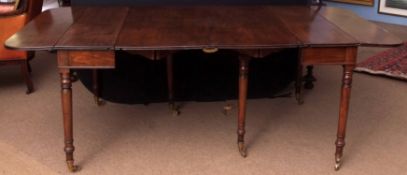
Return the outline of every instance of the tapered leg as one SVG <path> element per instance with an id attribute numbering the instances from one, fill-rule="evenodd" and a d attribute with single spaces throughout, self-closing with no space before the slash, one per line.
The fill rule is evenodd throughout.
<path id="1" fill-rule="evenodd" d="M 298 104 L 300 105 L 304 103 L 303 97 L 302 86 L 302 67 L 303 69 L 302 65 L 299 65 L 298 67 L 297 78 L 295 84 L 295 96 Z"/>
<path id="2" fill-rule="evenodd" d="M 336 144 L 335 163 L 335 170 L 338 170 L 340 167 L 342 162 L 343 150 L 345 143 L 346 128 L 348 113 L 350 97 L 351 92 L 352 76 L 352 72 L 354 68 L 354 65 L 344 65 L 343 77 L 342 84 L 340 102 L 340 109 L 337 134 L 337 139 L 335 143 Z"/>
<path id="3" fill-rule="evenodd" d="M 99 89 L 100 83 L 99 70 L 95 69 L 93 69 L 92 72 L 92 86 L 94 97 L 95 103 L 99 106 L 104 105 L 105 103 L 100 97 L 100 87 Z"/>
<path id="4" fill-rule="evenodd" d="M 167 57 L 166 61 L 167 69 L 167 74 L 168 92 L 168 98 L 170 110 L 174 116 L 176 116 L 180 114 L 180 111 L 179 106 L 176 105 L 174 101 L 174 95 L 173 72 L 173 59 L 171 54 Z"/>
<path id="5" fill-rule="evenodd" d="M 32 72 L 32 69 L 30 63 L 30 61 L 34 59 L 35 55 L 35 52 L 28 52 L 28 56 L 27 54 L 28 57 L 26 62 L 27 62 L 28 71 L 31 75 Z"/>
<path id="6" fill-rule="evenodd" d="M 60 69 L 61 79 L 61 91 L 62 107 L 63 113 L 64 135 L 64 139 L 65 145 L 64 149 L 66 156 L 66 160 L 68 168 L 71 172 L 73 172 L 77 170 L 77 166 L 74 165 L 73 153 L 75 149 L 73 143 L 73 125 L 72 104 L 72 89 L 71 74 L 69 69 Z"/>
<path id="7" fill-rule="evenodd" d="M 28 94 L 32 93 L 34 89 L 33 84 L 31 80 L 29 71 L 28 66 L 28 60 L 23 60 L 25 61 L 21 61 L 20 68 L 21 66 L 21 72 L 23 76 L 23 78 L 26 83 L 27 89 L 26 94 Z"/>
<path id="8" fill-rule="evenodd" d="M 304 82 L 305 80 L 304 87 L 307 89 L 313 89 L 314 85 L 313 82 L 317 80 L 316 79 L 313 75 L 313 67 L 314 66 L 311 65 L 307 66 L 307 73 L 304 77 Z"/>
<path id="9" fill-rule="evenodd" d="M 247 95 L 248 87 L 248 83 L 249 63 L 249 58 L 241 56 L 239 59 L 239 95 L 238 108 L 238 132 L 237 130 L 238 136 L 238 145 L 239 151 L 242 157 L 247 157 L 246 150 L 244 143 L 245 126 L 246 108 Z"/>
<path id="10" fill-rule="evenodd" d="M 32 68 L 30 64 L 29 60 L 25 63 L 27 63 L 27 66 L 29 74 L 33 73 L 32 72 Z"/>
<path id="11" fill-rule="evenodd" d="M 303 81 L 302 75 L 303 67 L 301 59 L 301 51 L 299 51 L 298 56 L 298 61 L 297 74 L 297 78 L 295 82 L 295 98 L 297 99 L 297 103 L 301 105 L 302 103 L 303 105 L 304 101 L 302 91 L 302 79 Z"/>

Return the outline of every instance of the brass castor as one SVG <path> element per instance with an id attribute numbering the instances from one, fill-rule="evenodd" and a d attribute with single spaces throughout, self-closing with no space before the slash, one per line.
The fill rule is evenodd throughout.
<path id="1" fill-rule="evenodd" d="M 335 161 L 335 168 L 334 166 L 336 172 L 337 171 L 340 169 L 340 168 L 342 164 L 342 162 L 341 158 L 336 158 Z"/>
<path id="2" fill-rule="evenodd" d="M 96 105 L 101 106 L 105 105 L 106 103 L 104 100 L 97 96 L 94 96 L 94 98 Z"/>
<path id="3" fill-rule="evenodd" d="M 73 164 L 75 163 L 72 161 L 67 161 L 67 166 L 69 171 L 71 172 L 75 172 L 79 170 L 79 167 Z"/>
<path id="4" fill-rule="evenodd" d="M 223 114 L 226 115 L 230 115 L 230 113 L 232 109 L 233 108 L 231 104 L 227 104 L 227 105 L 223 107 Z"/>
<path id="5" fill-rule="evenodd" d="M 27 88 L 26 93 L 27 95 L 32 93 L 34 90 L 33 88 Z"/>
<path id="6" fill-rule="evenodd" d="M 244 142 L 239 142 L 238 145 L 239 152 L 242 157 L 245 158 L 247 157 L 247 152 L 246 148 L 244 144 Z"/>
<path id="7" fill-rule="evenodd" d="M 180 111 L 180 106 L 175 105 L 174 103 L 171 103 L 169 104 L 170 110 L 173 116 L 179 116 L 181 112 Z"/>

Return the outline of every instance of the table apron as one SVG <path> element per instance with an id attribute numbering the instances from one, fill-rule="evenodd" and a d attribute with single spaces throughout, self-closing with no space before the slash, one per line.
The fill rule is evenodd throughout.
<path id="1" fill-rule="evenodd" d="M 59 51 L 57 52 L 58 62 L 58 67 L 61 68 L 87 69 L 93 68 L 100 69 L 111 69 L 115 68 L 115 52 L 113 51 L 70 51 L 62 50 L 64 51 Z"/>
<path id="2" fill-rule="evenodd" d="M 88 69 L 115 69 L 115 51 L 73 51 L 61 50 L 57 52 L 58 62 L 58 67 L 61 68 Z M 300 48 L 301 56 L 301 61 L 302 65 L 332 64 L 340 64 L 344 65 L 349 64 L 355 64 L 356 58 L 357 47 L 310 47 L 306 48 Z M 155 52 L 157 51 L 150 51 L 151 53 L 150 59 L 157 59 L 157 57 L 161 57 L 163 53 L 166 55 L 171 54 L 166 52 L 160 53 Z M 247 54 L 251 56 L 260 56 L 258 54 L 264 52 L 260 49 L 256 50 L 256 54 L 244 52 L 243 54 Z M 264 53 L 260 55 L 264 57 Z M 146 56 L 146 53 L 142 54 Z M 238 51 L 242 52 L 241 50 Z"/>
<path id="3" fill-rule="evenodd" d="M 357 47 L 311 47 L 307 48 L 301 48 L 301 62 L 303 65 L 330 64 L 352 65 L 356 62 Z"/>

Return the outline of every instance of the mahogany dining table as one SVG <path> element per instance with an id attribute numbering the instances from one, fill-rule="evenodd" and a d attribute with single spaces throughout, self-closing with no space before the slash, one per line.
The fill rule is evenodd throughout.
<path id="1" fill-rule="evenodd" d="M 246 152 L 244 142 L 249 66 L 250 59 L 263 58 L 277 49 L 294 48 L 299 49 L 298 59 L 300 68 L 308 65 L 338 65 L 343 66 L 342 82 L 335 156 L 335 170 L 339 169 L 342 160 L 352 80 L 352 72 L 355 66 L 358 47 L 363 46 L 377 46 L 394 47 L 402 44 L 401 40 L 385 30 L 347 10 L 332 7 L 316 6 L 237 5 L 219 6 L 170 6 L 91 6 L 59 8 L 46 11 L 41 14 L 5 42 L 5 46 L 10 49 L 33 51 L 56 51 L 61 84 L 62 113 L 63 115 L 65 152 L 67 165 L 70 171 L 75 171 L 77 167 L 74 163 L 72 96 L 72 90 L 71 69 L 115 69 L 115 51 L 119 50 L 132 51 L 151 59 L 166 58 L 170 59 L 173 53 L 184 50 L 200 50 L 209 54 L 224 49 L 232 50 L 239 53 L 238 127 L 237 131 L 238 137 L 237 141 L 240 154 L 245 158 Z"/>

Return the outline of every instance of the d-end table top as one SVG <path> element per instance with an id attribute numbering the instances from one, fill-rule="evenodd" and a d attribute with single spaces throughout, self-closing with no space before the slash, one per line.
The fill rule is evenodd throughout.
<path id="1" fill-rule="evenodd" d="M 300 47 L 339 46 L 396 46 L 402 44 L 401 40 L 383 29 L 357 16 L 350 11 L 329 7 L 323 7 L 319 8 L 306 6 L 232 6 L 156 6 L 118 7 L 78 7 L 53 9 L 43 12 L 19 32 L 12 36 L 5 44 L 7 48 L 25 50 L 173 50 L 211 48 L 228 49 L 248 49 Z"/>
<path id="2" fill-rule="evenodd" d="M 292 35 L 288 29 L 276 16 L 272 15 L 270 10 L 266 7 L 260 6 L 203 6 L 196 7 L 184 6 L 179 6 L 177 7 L 136 7 L 131 9 L 125 22 L 116 44 L 116 48 L 127 50 L 176 49 L 199 49 L 207 47 L 226 48 L 255 48 L 296 47 L 301 43 Z"/>

